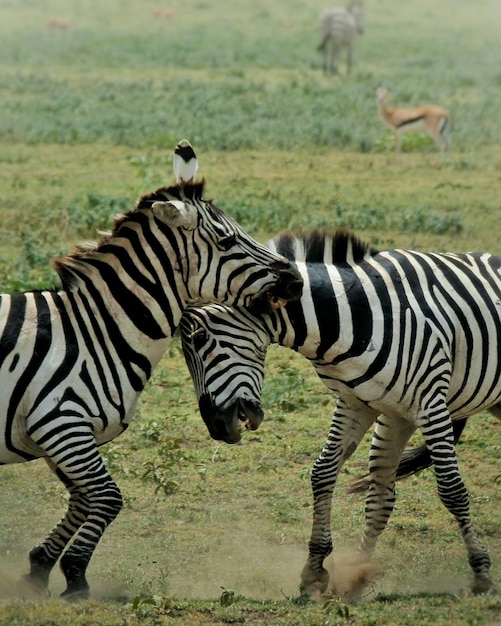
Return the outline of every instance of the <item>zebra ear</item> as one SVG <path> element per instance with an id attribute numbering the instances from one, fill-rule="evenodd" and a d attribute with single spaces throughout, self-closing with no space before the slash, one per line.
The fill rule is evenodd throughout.
<path id="1" fill-rule="evenodd" d="M 197 226 L 197 219 L 196 212 L 191 205 L 181 201 L 157 201 L 152 204 L 152 212 L 157 218 L 174 227 L 181 227 L 192 230 Z"/>
<path id="2" fill-rule="evenodd" d="M 181 185 L 188 182 L 191 182 L 194 178 L 198 168 L 198 163 L 196 155 L 190 143 L 186 139 L 182 139 L 177 145 L 174 152 L 173 163 L 174 172 L 177 184 Z"/>

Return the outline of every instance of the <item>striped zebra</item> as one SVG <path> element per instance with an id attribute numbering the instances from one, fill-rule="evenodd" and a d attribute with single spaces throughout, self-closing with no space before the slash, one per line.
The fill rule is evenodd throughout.
<path id="1" fill-rule="evenodd" d="M 320 17 L 320 26 L 321 42 L 317 50 L 323 53 L 323 68 L 325 73 L 338 74 L 336 59 L 340 52 L 341 48 L 346 47 L 347 51 L 347 72 L 350 73 L 352 66 L 352 51 L 354 42 L 358 34 L 363 34 L 365 25 L 365 19 L 363 5 L 362 1 L 352 0 L 346 8 L 337 7 L 324 9 Z"/>
<path id="2" fill-rule="evenodd" d="M 311 477 L 314 507 L 308 560 L 301 575 L 305 591 L 314 597 L 326 590 L 329 576 L 322 563 L 333 549 L 330 522 L 333 490 L 341 468 L 357 447 L 365 432 L 376 423 L 369 459 L 370 482 L 366 503 L 366 521 L 360 548 L 361 563 L 369 559 L 395 505 L 395 476 L 404 447 L 415 430 L 420 429 L 435 470 L 439 497 L 460 526 L 474 577 L 473 592 L 480 593 L 492 588 L 489 557 L 471 524 L 468 493 L 457 468 L 452 421 L 486 410 L 501 418 L 501 259 L 485 253 L 439 254 L 400 250 L 376 251 L 349 233 L 338 231 L 334 235 L 320 232 L 296 235 L 282 234 L 270 242 L 271 248 L 295 262 L 304 280 L 303 298 L 269 314 L 258 316 L 239 308 L 214 305 L 186 310 L 180 325 L 185 356 L 193 380 L 203 418 L 212 436 L 232 444 L 239 439 L 242 424 L 254 430 L 264 417 L 260 404 L 266 350 L 271 342 L 294 349 L 311 361 L 322 382 L 338 397 L 327 441 L 313 467 Z"/>
<path id="3" fill-rule="evenodd" d="M 164 353 L 188 303 L 219 301 L 262 308 L 270 297 L 284 298 L 299 296 L 301 280 L 288 261 L 253 240 L 212 202 L 203 199 L 204 182 L 191 180 L 196 170 L 196 155 L 185 139 L 176 148 L 174 164 L 178 183 L 141 197 L 135 209 L 115 219 L 113 229 L 99 244 L 78 247 L 72 254 L 53 262 L 62 282 L 61 289 L 0 296 L 0 374 L 4 399 L 1 417 L 0 464 L 23 462 L 43 457 L 68 490 L 70 496 L 67 513 L 49 535 L 29 553 L 31 569 L 26 579 L 42 590 L 48 587 L 49 574 L 58 558 L 68 586 L 62 596 L 68 599 L 80 599 L 90 595 L 85 571 L 98 541 L 122 507 L 121 492 L 105 467 L 97 448 L 123 432 L 131 422 L 140 393 Z"/>

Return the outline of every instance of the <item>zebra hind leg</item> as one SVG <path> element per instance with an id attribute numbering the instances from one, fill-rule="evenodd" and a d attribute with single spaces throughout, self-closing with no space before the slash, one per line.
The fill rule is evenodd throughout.
<path id="1" fill-rule="evenodd" d="M 64 437 L 61 432 L 54 440 L 42 437 L 38 442 L 32 434 L 33 440 L 44 448 L 52 462 L 57 468 L 57 473 L 71 489 L 72 498 L 68 512 L 61 522 L 43 542 L 32 551 L 30 558 L 32 562 L 33 580 L 45 584 L 50 570 L 68 542 L 74 536 L 73 542 L 60 558 L 60 565 L 68 586 L 61 597 L 71 601 L 89 598 L 89 587 L 86 577 L 86 570 L 96 546 L 106 529 L 122 508 L 122 497 L 119 489 L 107 471 L 99 454 L 91 428 L 83 428 L 79 422 L 77 428 L 69 424 Z"/>
<path id="2" fill-rule="evenodd" d="M 89 503 L 84 493 L 67 479 L 48 459 L 47 463 L 65 485 L 70 495 L 68 509 L 65 515 L 46 539 L 31 550 L 29 555 L 30 565 L 30 572 L 23 578 L 40 590 L 47 590 L 50 573 L 67 544 L 87 518 L 89 510 Z"/>
<path id="3" fill-rule="evenodd" d="M 435 469 L 438 493 L 443 504 L 454 517 L 458 523 L 468 554 L 468 560 L 474 576 L 472 588 L 473 593 L 478 594 L 484 593 L 494 589 L 490 574 L 490 559 L 487 551 L 481 543 L 473 527 L 470 517 L 469 496 L 459 472 L 454 443 L 453 429 L 448 412 L 445 407 L 443 413 L 440 418 L 436 417 L 431 421 L 426 419 L 422 427 L 422 432 Z"/>
<path id="4" fill-rule="evenodd" d="M 397 468 L 404 449 L 415 428 L 411 423 L 400 418 L 396 418 L 380 415 L 377 421 L 371 445 L 369 456 L 370 484 L 365 506 L 366 523 L 360 547 L 360 554 L 363 561 L 368 561 L 373 553 L 377 540 L 385 528 L 392 512 L 395 502 L 395 484 Z"/>

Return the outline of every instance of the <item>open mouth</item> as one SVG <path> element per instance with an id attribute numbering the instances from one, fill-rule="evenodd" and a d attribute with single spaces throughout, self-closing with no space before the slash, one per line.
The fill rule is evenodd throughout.
<path id="1" fill-rule="evenodd" d="M 238 417 L 240 422 L 238 426 L 238 430 L 240 434 L 245 430 L 257 430 L 260 425 L 255 422 L 253 422 L 249 416 L 240 408 L 238 412 Z"/>
<path id="2" fill-rule="evenodd" d="M 263 411 L 259 405 L 247 400 L 238 400 L 238 414 L 239 424 L 238 426 L 240 434 L 244 429 L 253 431 L 258 429 L 263 419 L 264 415 Z"/>
<path id="3" fill-rule="evenodd" d="M 238 443 L 244 430 L 257 430 L 264 418 L 264 413 L 258 402 L 244 399 L 238 399 L 230 406 L 224 409 L 214 406 L 209 395 L 204 393 L 199 400 L 199 408 L 212 438 L 231 444 Z"/>
<path id="4" fill-rule="evenodd" d="M 270 293 L 267 294 L 271 308 L 275 310 L 283 307 L 287 304 L 288 300 L 282 297 L 277 296 Z"/>

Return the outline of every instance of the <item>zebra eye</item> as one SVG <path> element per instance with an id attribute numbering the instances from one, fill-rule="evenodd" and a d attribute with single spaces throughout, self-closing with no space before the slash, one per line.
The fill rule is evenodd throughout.
<path id="1" fill-rule="evenodd" d="M 200 328 L 195 331 L 190 336 L 194 349 L 197 351 L 201 350 L 206 344 L 208 340 L 208 336 L 206 331 L 204 328 Z"/>
<path id="2" fill-rule="evenodd" d="M 234 235 L 230 235 L 223 237 L 219 240 L 218 244 L 221 249 L 226 251 L 230 249 L 236 242 L 236 236 Z"/>

